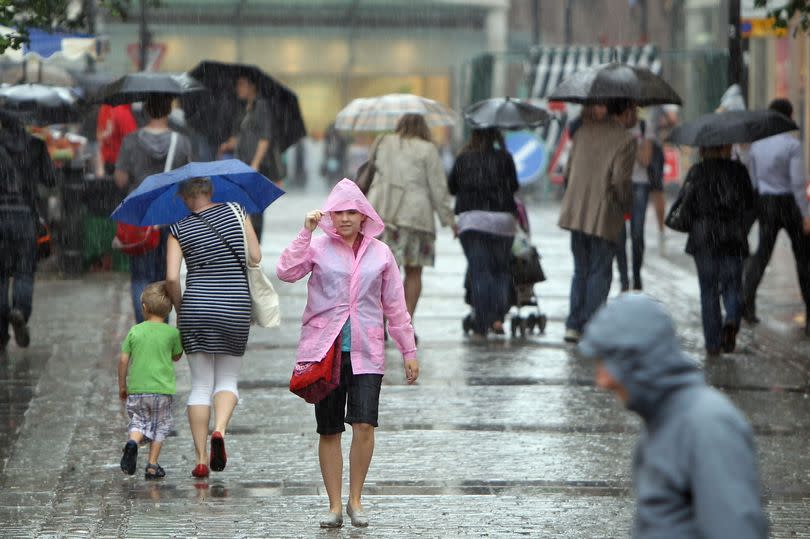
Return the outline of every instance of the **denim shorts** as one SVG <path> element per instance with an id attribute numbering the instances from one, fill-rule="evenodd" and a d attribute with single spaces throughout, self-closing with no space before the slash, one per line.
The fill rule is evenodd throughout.
<path id="1" fill-rule="evenodd" d="M 352 371 L 351 356 L 349 352 L 343 352 L 341 360 L 341 378 L 339 387 L 321 401 L 315 404 L 315 412 L 317 424 L 317 432 L 324 435 L 340 433 L 345 431 L 344 423 L 365 423 L 377 427 L 380 390 L 383 375 L 377 374 L 366 374 L 354 375 Z"/>

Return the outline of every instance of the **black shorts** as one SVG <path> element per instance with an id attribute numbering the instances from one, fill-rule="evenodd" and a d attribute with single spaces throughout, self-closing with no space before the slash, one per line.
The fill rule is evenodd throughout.
<path id="1" fill-rule="evenodd" d="M 346 431 L 344 424 L 365 423 L 377 428 L 380 389 L 383 375 L 377 374 L 366 374 L 354 375 L 352 371 L 351 356 L 349 352 L 343 352 L 341 359 L 341 378 L 339 387 L 321 401 L 315 404 L 315 413 L 317 424 L 317 433 L 322 434 L 334 434 Z"/>

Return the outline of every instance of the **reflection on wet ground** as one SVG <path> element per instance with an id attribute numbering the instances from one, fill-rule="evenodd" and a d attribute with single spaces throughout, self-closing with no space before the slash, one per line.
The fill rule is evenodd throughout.
<path id="1" fill-rule="evenodd" d="M 144 449 L 136 476 L 122 476 L 118 464 L 127 419 L 115 392 L 116 349 L 130 324 L 125 277 L 110 283 L 91 279 L 67 284 L 45 283 L 37 297 L 33 330 L 48 339 L 25 352 L 14 349 L 0 367 L 3 440 L 20 437 L 0 481 L 0 521 L 7 523 L 1 535 L 25 537 L 386 537 L 627 537 L 632 515 L 629 469 L 640 422 L 612 397 L 593 386 L 593 366 L 561 341 L 570 266 L 567 236 L 555 231 L 552 212 L 534 215 L 536 229 L 546 231 L 541 245 L 549 281 L 540 286 L 541 307 L 551 317 L 546 334 L 519 339 L 501 338 L 482 344 L 468 342 L 461 334 L 463 256 L 449 235 L 438 237 L 438 268 L 425 272 L 424 295 L 416 318 L 422 374 L 416 386 L 405 384 L 401 356 L 389 345 L 381 399 L 374 461 L 369 471 L 365 501 L 372 518 L 371 529 L 326 531 L 316 528 L 327 499 L 320 478 L 313 408 L 287 391 L 305 296 L 304 284 L 279 286 L 285 318 L 279 330 L 254 329 L 243 366 L 239 406 L 227 435 L 228 469 L 203 481 L 189 477 L 195 461 L 183 407 L 190 381 L 186 360 L 178 362 L 178 395 L 174 406 L 175 429 L 159 458 L 168 476 L 154 483 L 143 479 Z M 694 276 L 652 251 L 647 281 L 653 293 L 666 298 L 676 315 L 685 348 L 705 369 L 708 380 L 727 394 L 749 418 L 756 434 L 766 499 L 775 537 L 802 537 L 810 527 L 810 405 L 807 362 L 810 347 L 763 329 L 743 328 L 738 352 L 708 363 L 704 362 Z M 274 261 L 286 241 L 295 235 L 300 218 L 292 211 L 269 218 L 265 256 Z M 80 319 L 62 303 L 84 301 L 94 319 Z M 350 428 L 343 440 L 345 458 L 351 437 Z M 312 201 L 290 198 L 306 210 Z M 23 430 L 18 428 L 30 401 Z M 6 456 L 12 443 L 0 444 Z"/>

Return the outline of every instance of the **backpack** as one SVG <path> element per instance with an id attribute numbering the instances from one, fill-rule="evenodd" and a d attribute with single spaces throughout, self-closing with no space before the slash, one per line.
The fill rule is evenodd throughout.
<path id="1" fill-rule="evenodd" d="M 139 256 L 156 249 L 160 243 L 160 231 L 158 226 L 139 226 L 118 222 L 115 237 L 112 243 L 112 247 L 130 256 Z M 178 137 L 177 132 L 172 132 L 170 144 L 164 168 L 164 172 L 170 171 L 173 163 Z"/>

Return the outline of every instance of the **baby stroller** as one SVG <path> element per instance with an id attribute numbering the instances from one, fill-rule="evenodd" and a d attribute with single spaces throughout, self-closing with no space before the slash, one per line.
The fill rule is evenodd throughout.
<path id="1" fill-rule="evenodd" d="M 540 261 L 540 255 L 535 247 L 530 243 L 530 228 L 525 206 L 520 200 L 516 198 L 518 223 L 519 227 L 513 244 L 511 261 L 513 285 L 511 303 L 513 307 L 510 313 L 510 326 L 511 334 L 514 338 L 519 332 L 521 337 L 534 332 L 544 333 L 547 322 L 547 317 L 540 309 L 537 297 L 534 293 L 534 284 L 546 280 Z"/>
<path id="2" fill-rule="evenodd" d="M 519 229 L 515 237 L 512 249 L 511 262 L 512 284 L 510 292 L 510 330 L 513 337 L 517 336 L 518 332 L 523 336 L 534 332 L 543 333 L 546 327 L 547 319 L 546 315 L 541 312 L 533 289 L 535 283 L 544 281 L 545 277 L 540 262 L 540 256 L 536 248 L 531 245 L 528 219 L 524 204 L 516 197 L 518 223 Z M 465 334 L 471 332 L 473 328 L 472 314 L 467 314 L 462 321 L 462 327 Z M 465 277 L 465 302 L 471 305 L 470 290 L 470 277 L 468 271 Z"/>

